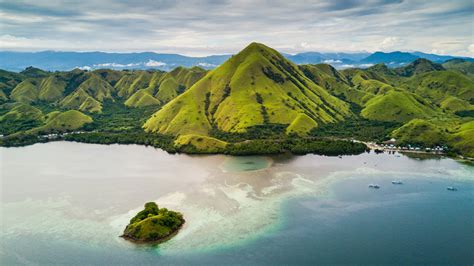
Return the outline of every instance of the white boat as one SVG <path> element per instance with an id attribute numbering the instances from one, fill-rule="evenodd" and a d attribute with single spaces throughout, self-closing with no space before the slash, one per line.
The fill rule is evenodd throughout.
<path id="1" fill-rule="evenodd" d="M 458 189 L 454 187 L 450 186 L 446 188 L 448 189 L 446 190 L 453 191 L 457 191 Z"/>
<path id="2" fill-rule="evenodd" d="M 399 180 L 393 180 L 391 183 L 395 185 L 399 185 L 403 184 L 403 182 Z"/>
<path id="3" fill-rule="evenodd" d="M 368 186 L 369 188 L 378 189 L 380 188 L 380 186 L 376 184 L 369 184 Z"/>

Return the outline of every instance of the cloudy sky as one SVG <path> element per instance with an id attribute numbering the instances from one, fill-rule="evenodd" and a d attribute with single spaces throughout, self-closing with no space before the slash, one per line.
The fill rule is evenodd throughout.
<path id="1" fill-rule="evenodd" d="M 119 52 L 146 51 L 200 55 L 234 53 L 252 41 L 262 42 L 283 52 L 293 53 L 307 51 L 392 51 L 396 50 L 411 51 L 415 50 L 431 53 L 474 56 L 474 0 L 447 1 L 443 0 L 360 0 L 323 0 L 317 1 L 299 0 L 210 0 L 192 1 L 170 0 L 40 0 L 0 0 L 0 50 L 36 51 L 41 50 L 96 51 L 115 51 Z"/>

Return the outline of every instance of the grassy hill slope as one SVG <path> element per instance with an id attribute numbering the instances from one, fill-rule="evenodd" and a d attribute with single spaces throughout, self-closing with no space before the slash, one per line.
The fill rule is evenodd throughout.
<path id="1" fill-rule="evenodd" d="M 445 143 L 448 135 L 445 129 L 433 123 L 426 120 L 420 119 L 414 119 L 412 120 L 393 132 L 392 135 L 401 144 L 423 145 L 431 147 L 437 145 L 441 145 Z"/>
<path id="2" fill-rule="evenodd" d="M 157 72 L 151 77 L 147 85 L 137 86 L 139 85 L 133 85 L 134 91 L 125 103 L 127 106 L 134 107 L 143 107 L 151 105 L 157 105 L 166 103 L 173 99 L 190 87 L 198 80 L 206 74 L 205 70 L 198 67 L 189 68 L 177 67 L 170 72 L 164 73 Z"/>
<path id="3" fill-rule="evenodd" d="M 144 124 L 144 129 L 148 132 L 156 132 L 175 135 L 190 134 L 197 134 L 208 135 L 210 130 L 214 127 L 226 132 L 245 132 L 247 128 L 257 125 L 268 124 L 280 124 L 291 125 L 297 118 L 299 126 L 293 128 L 301 130 L 292 133 L 304 134 L 319 123 L 329 123 L 339 121 L 350 115 L 349 109 L 347 104 L 331 95 L 325 90 L 307 78 L 297 66 L 287 60 L 276 51 L 261 44 L 253 43 L 202 78 L 187 91 L 167 104 Z M 302 114 L 311 119 L 301 119 Z"/>
<path id="4" fill-rule="evenodd" d="M 92 123 L 93 119 L 89 116 L 82 113 L 76 110 L 67 110 L 69 111 L 61 112 L 56 111 L 47 115 L 46 123 L 42 126 L 33 129 L 28 132 L 30 134 L 44 134 L 54 132 L 63 132 L 80 129 L 87 123 Z"/>
<path id="5" fill-rule="evenodd" d="M 195 152 L 228 152 L 234 154 L 246 154 L 263 150 L 282 151 L 293 145 L 298 146 L 298 151 L 308 151 L 314 138 L 323 137 L 360 138 L 366 140 L 382 140 L 393 136 L 400 142 L 430 146 L 441 143 L 463 154 L 472 154 L 472 122 L 474 118 L 474 63 L 455 59 L 440 65 L 421 58 L 403 67 L 391 68 L 381 63 L 365 69 L 337 70 L 328 64 L 304 65 L 297 66 L 274 50 L 258 43 L 253 43 L 211 72 L 198 67 L 188 68 L 178 67 L 169 72 L 153 70 L 114 70 L 102 69 L 91 71 L 77 69 L 64 72 L 49 72 L 31 67 L 19 73 L 0 70 L 0 134 L 13 135 L 13 145 L 38 141 L 32 133 L 25 142 L 18 133 L 33 132 L 37 133 L 72 130 L 85 126 L 84 130 L 94 131 L 90 138 L 106 143 L 122 142 L 127 143 L 157 144 L 161 147 L 175 147 L 176 151 Z M 3 137 L 0 143 L 8 143 Z"/>
<path id="6" fill-rule="evenodd" d="M 35 101 L 38 99 L 39 91 L 37 87 L 37 86 L 33 80 L 24 80 L 15 87 L 12 91 L 10 95 L 10 98 L 15 101 L 25 103 L 30 103 Z"/>
<path id="7" fill-rule="evenodd" d="M 474 78 L 474 62 L 467 61 L 462 59 L 453 59 L 447 61 L 443 63 L 443 67 L 449 70 L 459 71 L 460 72 L 470 77 L 470 78 Z"/>
<path id="8" fill-rule="evenodd" d="M 463 124 L 455 129 L 455 133 L 451 135 L 449 140 L 451 144 L 454 148 L 456 150 L 460 153 L 464 155 L 469 157 L 474 158 L 474 120 L 472 120 Z"/>
<path id="9" fill-rule="evenodd" d="M 340 98 L 357 104 L 362 105 L 372 97 L 374 96 L 373 94 L 359 89 L 357 88 L 351 87 L 351 82 L 341 73 L 331 66 L 326 64 L 319 64 L 315 65 L 303 65 L 299 67 L 308 78 L 318 85 L 324 88 L 334 95 Z"/>
<path id="10" fill-rule="evenodd" d="M 440 112 L 430 105 L 431 104 L 415 94 L 400 91 L 391 90 L 384 94 L 378 95 L 367 102 L 364 108 L 361 112 L 361 115 L 365 118 L 372 120 L 383 121 L 388 121 L 407 122 L 415 118 L 430 118 L 441 114 Z"/>
<path id="11" fill-rule="evenodd" d="M 463 100 L 470 101 L 474 101 L 474 83 L 471 79 L 459 72 L 453 71 L 434 71 L 414 76 L 405 82 L 404 87 L 420 96 L 428 98 L 435 102 L 439 103 L 446 99 L 446 97 L 453 96 Z"/>
<path id="12" fill-rule="evenodd" d="M 63 96 L 64 91 L 67 85 L 66 82 L 54 75 L 52 75 L 43 79 L 40 84 L 39 89 L 39 93 L 38 97 L 40 100 L 52 102 L 61 99 Z"/>

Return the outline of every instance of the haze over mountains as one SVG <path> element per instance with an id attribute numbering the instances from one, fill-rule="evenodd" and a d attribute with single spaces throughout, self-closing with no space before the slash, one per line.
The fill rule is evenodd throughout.
<path id="1" fill-rule="evenodd" d="M 218 66 L 227 60 L 232 55 L 214 55 L 202 57 L 193 57 L 176 54 L 163 54 L 150 52 L 130 53 L 81 52 L 58 52 L 54 51 L 32 52 L 18 52 L 2 51 L 0 54 L 0 69 L 18 72 L 30 66 L 50 71 L 64 71 L 71 70 L 75 68 L 88 69 L 98 69 L 102 68 L 113 69 L 151 69 L 170 70 L 178 66 L 190 67 L 197 66 L 206 69 L 212 69 Z M 474 59 L 470 58 L 442 55 L 429 54 L 418 52 L 397 52 L 353 53 L 331 53 L 305 52 L 292 55 L 288 54 L 282 54 L 288 59 L 297 64 L 312 64 L 325 63 L 330 64 L 336 68 L 341 69 L 355 67 L 368 67 L 374 64 L 380 63 L 384 63 L 391 67 L 397 67 L 405 65 L 419 58 L 424 58 L 434 62 L 441 63 L 454 58 L 462 58 L 473 62 Z"/>
<path id="2" fill-rule="evenodd" d="M 440 64 L 420 57 L 401 67 L 390 68 L 382 63 L 365 68 L 354 68 L 339 70 L 329 64 L 296 64 L 275 50 L 258 43 L 253 43 L 212 70 L 195 67 L 178 67 L 168 72 L 157 70 L 118 70 L 102 69 L 90 71 L 77 69 L 65 72 L 49 72 L 35 68 L 28 68 L 19 73 L 0 71 L 0 134 L 16 137 L 75 130 L 86 129 L 105 134 L 125 134 L 135 133 L 173 137 L 175 146 L 192 146 L 192 151 L 209 152 L 223 152 L 236 138 L 256 141 L 262 138 L 278 141 L 283 138 L 302 139 L 324 135 L 332 137 L 358 137 L 371 140 L 396 137 L 401 145 L 419 145 L 427 147 L 446 145 L 458 153 L 474 157 L 474 63 L 464 59 L 452 59 Z M 377 53 L 361 60 L 379 57 Z"/>

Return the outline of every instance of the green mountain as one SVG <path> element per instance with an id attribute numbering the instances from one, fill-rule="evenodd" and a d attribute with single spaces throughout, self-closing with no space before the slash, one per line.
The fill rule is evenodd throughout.
<path id="1" fill-rule="evenodd" d="M 92 123 L 93 119 L 89 116 L 82 113 L 76 110 L 71 110 L 63 112 L 55 111 L 50 113 L 46 115 L 46 119 L 45 124 L 41 126 L 28 131 L 27 134 L 44 134 L 54 132 L 65 132 L 75 130 L 82 128 L 85 124 Z"/>
<path id="2" fill-rule="evenodd" d="M 148 132 L 155 132 L 174 135 L 195 134 L 208 135 L 213 128 L 226 132 L 244 132 L 251 127 L 264 124 L 279 124 L 286 125 L 286 133 L 305 134 L 322 123 L 334 123 L 350 116 L 349 105 L 331 95 L 324 89 L 306 77 L 300 69 L 276 51 L 261 44 L 252 43 L 242 51 L 232 57 L 222 65 L 210 72 L 184 93 L 171 101 L 149 119 L 144 125 L 144 129 Z"/>
<path id="3" fill-rule="evenodd" d="M 33 67 L 29 66 L 31 67 L 28 67 L 20 73 L 26 77 L 31 78 L 40 78 L 45 77 L 49 75 L 49 72 Z"/>
<path id="4" fill-rule="evenodd" d="M 39 91 L 36 82 L 33 80 L 24 80 L 16 86 L 15 87 L 12 91 L 10 95 L 11 99 L 18 102 L 29 103 L 36 101 L 38 99 Z"/>
<path id="5" fill-rule="evenodd" d="M 0 70 L 0 103 L 8 100 L 8 96 L 13 88 L 17 86 L 25 77 L 22 75 L 18 73 L 6 71 L 4 70 Z"/>
<path id="6" fill-rule="evenodd" d="M 315 65 L 303 65 L 299 66 L 303 73 L 311 80 L 318 85 L 322 87 L 332 94 L 346 101 L 352 102 L 358 105 L 363 105 L 367 101 L 374 95 L 372 93 L 361 90 L 358 88 L 352 87 L 352 83 L 350 79 L 330 65 L 326 64 L 319 64 Z"/>
<path id="7" fill-rule="evenodd" d="M 128 98 L 134 93 L 141 88 L 145 88 L 149 85 L 152 74 L 146 71 L 132 71 L 122 76 L 117 82 L 114 86 L 118 96 L 124 98 Z M 153 74 L 155 78 L 162 75 L 161 71 Z"/>
<path id="8" fill-rule="evenodd" d="M 474 78 L 474 62 L 467 61 L 462 59 L 454 59 L 446 61 L 442 64 L 445 69 L 451 70 L 458 71 L 472 78 Z"/>
<path id="9" fill-rule="evenodd" d="M 455 128 L 455 133 L 450 136 L 450 142 L 453 148 L 457 150 L 461 154 L 474 158 L 474 121 L 470 121 L 462 124 L 459 127 Z"/>
<path id="10" fill-rule="evenodd" d="M 170 151 L 245 154 L 280 152 L 338 154 L 365 150 L 352 143 L 329 141 L 339 138 L 350 138 L 378 141 L 394 137 L 399 145 L 416 145 L 426 147 L 446 144 L 451 152 L 473 157 L 474 153 L 474 78 L 473 63 L 457 59 L 450 60 L 441 65 L 424 59 L 418 59 L 403 67 L 391 68 L 381 63 L 365 69 L 357 68 L 338 70 L 328 64 L 306 65 L 295 65 L 276 51 L 262 44 L 253 43 L 210 72 L 197 67 L 189 68 L 179 67 L 169 72 L 154 70 L 124 70 L 120 71 L 104 69 L 89 71 L 77 69 L 70 71 L 53 73 L 30 67 L 19 73 L 0 70 L 0 135 L 7 135 L 0 139 L 1 145 L 19 145 L 37 142 L 39 135 L 52 132 L 85 131 L 90 133 L 67 137 L 73 140 L 103 143 L 139 143 L 163 148 Z"/>
<path id="11" fill-rule="evenodd" d="M 51 75 L 41 80 L 39 87 L 38 99 L 41 100 L 51 102 L 61 99 L 63 96 L 64 91 L 67 85 L 66 82 L 59 77 L 54 75 Z"/>
<path id="12" fill-rule="evenodd" d="M 429 146 L 442 145 L 446 142 L 448 135 L 444 128 L 426 120 L 420 119 L 414 119 L 401 127 L 395 130 L 391 135 L 398 140 L 400 144 L 425 145 Z"/>
<path id="13" fill-rule="evenodd" d="M 189 88 L 206 74 L 207 71 L 198 67 L 190 68 L 178 67 L 168 73 L 155 73 L 149 80 L 146 86 L 142 86 L 142 89 L 135 90 L 134 92 L 124 104 L 131 107 L 140 107 L 164 104 L 168 102 Z M 133 86 L 136 88 L 141 88 L 137 86 Z"/>
<path id="14" fill-rule="evenodd" d="M 430 61 L 426 59 L 420 58 L 405 66 L 393 70 L 400 76 L 410 77 L 414 75 L 428 72 L 445 70 L 443 66 L 439 64 Z"/>
<path id="15" fill-rule="evenodd" d="M 417 75 L 409 79 L 405 83 L 405 87 L 421 96 L 429 98 L 438 103 L 445 99 L 447 97 L 452 96 L 471 102 L 474 98 L 474 81 L 459 72 L 451 71 L 437 71 L 435 72 L 430 72 Z"/>
<path id="16" fill-rule="evenodd" d="M 27 104 L 17 102 L 19 103 L 15 103 L 2 105 L 2 107 L 7 109 L 8 111 L 0 117 L 0 121 L 18 121 L 25 120 L 42 121 L 43 119 L 43 114 L 41 110 L 37 108 Z"/>
<path id="17" fill-rule="evenodd" d="M 430 102 L 426 101 L 418 95 L 407 92 L 394 90 L 391 90 L 387 92 L 376 96 L 365 103 L 364 107 L 361 112 L 361 116 L 370 120 L 385 121 L 407 122 L 415 118 L 428 118 L 437 116 L 442 114 L 432 106 Z"/>

